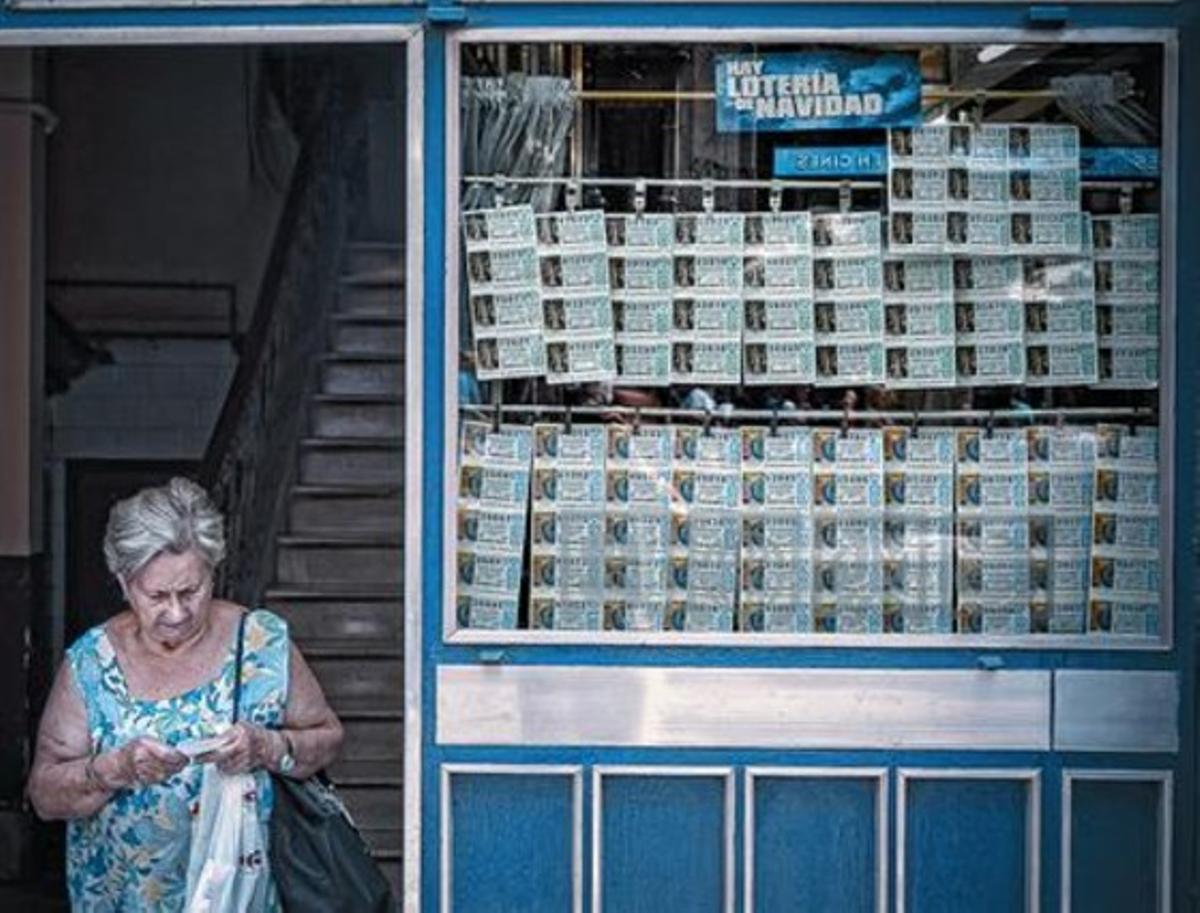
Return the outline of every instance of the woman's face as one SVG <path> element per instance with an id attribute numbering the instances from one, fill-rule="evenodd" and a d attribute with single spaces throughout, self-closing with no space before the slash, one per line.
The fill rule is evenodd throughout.
<path id="1" fill-rule="evenodd" d="M 173 648 L 187 641 L 201 631 L 208 618 L 212 594 L 212 575 L 209 566 L 197 551 L 190 550 L 181 554 L 161 552 L 126 582 L 126 595 L 143 634 L 165 647 Z"/>

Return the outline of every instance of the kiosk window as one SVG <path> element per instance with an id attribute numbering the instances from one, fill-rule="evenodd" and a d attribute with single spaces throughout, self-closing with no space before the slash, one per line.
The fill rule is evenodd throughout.
<path id="1" fill-rule="evenodd" d="M 1018 646 L 1161 645 L 1169 635 L 1166 482 L 1160 403 L 1170 384 L 1160 208 L 1164 57 L 1158 44 L 858 46 L 588 43 L 462 46 L 455 199 L 458 231 L 458 443 L 453 458 L 454 611 L 449 633 L 589 631 L 601 640 L 769 641 L 964 643 L 966 638 Z"/>

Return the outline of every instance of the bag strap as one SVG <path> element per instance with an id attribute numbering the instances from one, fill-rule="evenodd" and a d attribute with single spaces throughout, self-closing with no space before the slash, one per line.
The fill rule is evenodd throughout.
<path id="1" fill-rule="evenodd" d="M 244 647 L 244 635 L 247 613 L 242 612 L 239 619 L 235 651 L 235 672 L 233 692 L 232 723 L 235 724 L 239 721 L 242 678 L 242 670 Z"/>

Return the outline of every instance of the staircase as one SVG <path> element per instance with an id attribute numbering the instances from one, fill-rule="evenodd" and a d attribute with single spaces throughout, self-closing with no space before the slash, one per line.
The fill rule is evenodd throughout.
<path id="1" fill-rule="evenodd" d="M 347 732 L 342 757 L 329 772 L 400 897 L 403 788 L 403 731 L 404 335 L 403 252 L 397 244 L 347 243 L 334 305 L 328 319 L 328 348 L 320 359 L 320 385 L 308 404 L 307 435 L 301 439 L 295 480 L 288 493 L 285 530 L 276 537 L 274 581 L 266 591 L 266 605 L 288 620 L 291 633 L 312 668 Z"/>

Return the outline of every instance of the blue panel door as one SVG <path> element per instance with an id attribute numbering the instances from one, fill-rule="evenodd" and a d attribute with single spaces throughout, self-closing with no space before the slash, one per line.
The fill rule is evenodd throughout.
<path id="1" fill-rule="evenodd" d="M 1099 780 L 1077 780 L 1072 785 L 1070 832 L 1071 913 L 1122 913 L 1128 911 L 1153 911 L 1159 909 L 1158 885 L 1160 852 L 1159 823 L 1160 784 L 1151 782 L 1119 782 Z"/>
<path id="2" fill-rule="evenodd" d="M 602 777 L 600 868 L 601 908 L 609 913 L 665 913 L 672 910 L 693 913 L 720 913 L 724 908 L 725 884 L 725 779 L 715 776 L 654 776 L 609 774 Z"/>
<path id="3" fill-rule="evenodd" d="M 774 777 L 767 775 L 755 777 L 754 796 L 753 872 L 755 913 L 778 913 L 801 910 L 816 913 L 873 913 L 877 908 L 877 848 L 876 844 L 878 781 L 861 778 Z"/>
<path id="4" fill-rule="evenodd" d="M 451 911 L 459 913 L 570 913 L 573 901 L 573 782 L 569 776 L 532 773 L 522 774 L 454 773 L 450 775 Z"/>
<path id="5" fill-rule="evenodd" d="M 1027 835 L 1028 783 L 1016 780 L 910 779 L 907 788 L 903 871 L 905 880 L 903 913 L 1023 913 L 1027 908 Z"/>

